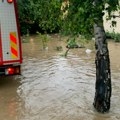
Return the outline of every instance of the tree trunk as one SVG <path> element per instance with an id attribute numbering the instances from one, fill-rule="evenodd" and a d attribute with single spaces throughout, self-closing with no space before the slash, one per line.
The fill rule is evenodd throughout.
<path id="1" fill-rule="evenodd" d="M 96 77 L 95 94 L 94 102 L 93 104 L 96 110 L 103 113 L 109 111 L 110 107 L 111 90 L 111 77 L 110 66 L 109 53 L 107 44 L 106 37 L 103 25 L 103 21 L 100 22 L 102 23 L 98 22 L 100 23 L 95 23 L 94 26 L 95 40 L 96 40 L 95 44 L 96 50 L 96 57 L 95 61 L 96 67 Z"/>

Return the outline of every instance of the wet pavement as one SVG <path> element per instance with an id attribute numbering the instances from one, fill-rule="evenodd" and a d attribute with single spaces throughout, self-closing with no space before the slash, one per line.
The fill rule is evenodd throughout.
<path id="1" fill-rule="evenodd" d="M 48 43 L 48 48 L 45 50 L 42 49 L 42 46 L 38 39 L 32 37 L 28 43 L 23 43 L 23 54 L 22 75 L 20 76 L 8 77 L 0 78 L 0 120 L 120 120 L 120 80 L 119 82 L 120 75 L 120 51 L 119 53 L 120 48 L 120 44 L 116 43 L 109 42 L 110 55 L 111 59 L 112 84 L 112 89 L 111 108 L 109 112 L 104 114 L 100 114 L 94 109 L 93 105 L 95 90 L 95 66 L 94 62 L 95 54 L 94 52 L 87 54 L 85 53 L 85 49 L 73 49 L 69 51 L 67 59 L 61 55 L 65 52 L 65 43 L 59 40 L 56 41 L 52 40 Z M 63 46 L 63 51 L 56 51 L 56 46 Z"/>

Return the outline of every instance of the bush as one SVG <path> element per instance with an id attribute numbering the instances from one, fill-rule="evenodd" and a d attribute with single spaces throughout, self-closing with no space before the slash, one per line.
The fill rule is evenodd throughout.
<path id="1" fill-rule="evenodd" d="M 106 32 L 106 34 L 107 38 L 112 39 L 114 40 L 112 41 L 119 42 L 120 42 L 120 33 L 110 32 Z"/>
<path id="2" fill-rule="evenodd" d="M 31 33 L 36 33 L 34 32 L 38 31 L 42 33 L 46 32 L 49 33 L 55 32 L 59 32 L 60 26 L 61 26 L 60 24 L 61 20 L 60 17 L 61 9 L 60 11 L 61 5 L 61 1 L 58 2 L 58 0 L 19 0 L 17 1 L 18 5 L 19 21 L 20 22 L 21 32 L 22 34 L 26 34 L 28 30 Z"/>

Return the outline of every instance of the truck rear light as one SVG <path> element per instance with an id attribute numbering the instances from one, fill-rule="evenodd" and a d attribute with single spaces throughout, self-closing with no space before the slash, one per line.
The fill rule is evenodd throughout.
<path id="1" fill-rule="evenodd" d="M 6 75 L 11 75 L 20 74 L 20 67 L 10 67 L 6 69 L 5 72 Z"/>
<path id="2" fill-rule="evenodd" d="M 15 70 L 16 75 L 17 74 L 20 74 L 20 67 L 17 67 Z"/>
<path id="3" fill-rule="evenodd" d="M 7 70 L 7 74 L 10 75 L 14 74 L 15 71 L 14 68 L 8 68 Z"/>
<path id="4" fill-rule="evenodd" d="M 14 1 L 12 0 L 7 0 L 8 3 L 12 3 Z"/>

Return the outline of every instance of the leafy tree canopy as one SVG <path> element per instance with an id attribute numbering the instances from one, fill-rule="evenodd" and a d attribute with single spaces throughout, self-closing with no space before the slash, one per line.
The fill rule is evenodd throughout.
<path id="1" fill-rule="evenodd" d="M 18 4 L 19 12 L 19 19 L 21 27 L 21 32 L 24 34 L 26 34 L 27 30 L 31 31 L 32 33 L 37 31 L 52 32 L 59 32 L 59 30 L 66 32 L 68 34 L 88 34 L 88 33 L 92 34 L 93 32 L 93 26 L 94 22 L 99 20 L 100 19 L 101 19 L 104 14 L 104 10 L 106 10 L 107 11 L 109 15 L 109 20 L 111 17 L 111 15 L 112 11 L 116 11 L 119 7 L 119 3 L 118 5 L 119 0 L 17 0 Z M 62 2 L 66 2 L 64 1 L 69 1 L 69 5 L 68 5 L 63 9 L 65 10 L 61 10 Z M 62 15 L 63 11 L 68 11 L 66 16 L 65 16 L 63 20 Z"/>
<path id="2" fill-rule="evenodd" d="M 111 17 L 111 13 L 112 11 L 116 11 L 119 7 L 119 0 L 69 0 L 69 7 L 64 8 L 67 10 L 68 10 L 68 14 L 66 18 L 65 17 L 64 22 L 67 24 L 64 24 L 63 29 L 69 33 L 72 34 L 88 34 L 88 33 L 92 34 L 93 32 L 93 24 L 98 21 L 102 18 L 106 10 L 107 13 L 108 11 L 109 17 L 110 19 Z"/>
<path id="3" fill-rule="evenodd" d="M 19 14 L 20 22 L 27 23 L 29 23 L 29 27 L 31 23 L 32 26 L 30 27 L 37 29 L 38 29 L 45 32 L 45 31 L 49 32 L 53 32 L 53 31 L 55 32 L 59 30 L 60 28 L 60 20 L 61 22 L 60 16 L 61 10 L 60 12 L 61 5 L 61 1 L 59 0 L 25 0 L 27 1 L 22 0 L 18 0 Z"/>

